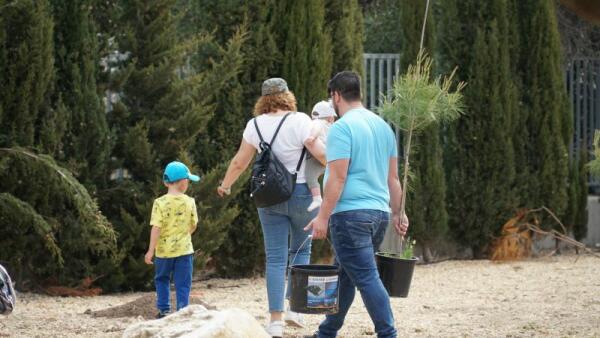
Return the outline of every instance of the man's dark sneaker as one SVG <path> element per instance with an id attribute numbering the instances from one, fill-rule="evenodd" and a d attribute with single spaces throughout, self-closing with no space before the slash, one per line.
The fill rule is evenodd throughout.
<path id="1" fill-rule="evenodd" d="M 159 312 L 156 316 L 156 319 L 160 319 L 165 317 L 170 314 L 170 311 L 164 311 Z"/>

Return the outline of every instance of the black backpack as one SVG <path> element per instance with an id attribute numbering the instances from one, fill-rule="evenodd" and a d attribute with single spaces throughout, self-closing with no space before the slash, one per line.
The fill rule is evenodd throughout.
<path id="1" fill-rule="evenodd" d="M 16 294 L 13 287 L 11 279 L 7 272 L 1 264 L 0 267 L 0 315 L 6 315 L 10 314 L 13 310 L 16 302 Z"/>
<path id="2" fill-rule="evenodd" d="M 306 148 L 303 149 L 295 174 L 291 174 L 281 162 L 277 158 L 273 152 L 271 147 L 280 129 L 284 122 L 291 113 L 287 113 L 283 118 L 277 128 L 270 143 L 265 142 L 258 126 L 256 118 L 254 120 L 255 127 L 260 139 L 260 147 L 261 151 L 256 160 L 252 168 L 251 187 L 251 197 L 258 208 L 264 208 L 288 201 L 292 195 L 296 183 L 297 175 L 306 153 Z"/>

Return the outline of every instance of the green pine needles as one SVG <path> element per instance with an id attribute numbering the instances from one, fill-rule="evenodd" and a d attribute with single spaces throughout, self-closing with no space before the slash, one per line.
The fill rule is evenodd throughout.
<path id="1" fill-rule="evenodd" d="M 403 188 L 407 186 L 409 167 L 409 160 L 413 137 L 429 126 L 436 124 L 452 122 L 462 115 L 464 109 L 462 91 L 465 86 L 465 82 L 459 82 L 454 91 L 451 92 L 455 71 L 450 76 L 444 77 L 440 76 L 431 81 L 432 59 L 421 51 L 417 57 L 416 64 L 409 66 L 406 74 L 397 77 L 393 86 L 392 93 L 384 98 L 384 102 L 380 111 L 383 117 L 405 133 Z M 404 189 L 402 198 L 401 213 L 405 211 L 406 189 Z"/>
<path id="2" fill-rule="evenodd" d="M 452 122 L 463 114 L 462 90 L 465 86 L 465 82 L 460 82 L 454 92 L 450 92 L 455 72 L 447 77 L 439 77 L 431 82 L 432 59 L 422 51 L 418 56 L 415 64 L 410 66 L 406 74 L 398 77 L 394 83 L 392 94 L 384 97 L 384 102 L 380 113 L 397 127 L 408 133 L 418 133 L 432 124 Z"/>
<path id="3" fill-rule="evenodd" d="M 117 235 L 109 222 L 99 210 L 95 201 L 86 190 L 69 171 L 59 165 L 49 156 L 35 154 L 23 148 L 0 148 L 0 197 L 0 245 L 3 249 L 0 253 L 0 261 L 7 262 L 15 272 L 15 279 L 20 286 L 35 286 L 50 279 L 63 285 L 75 285 L 84 277 L 100 277 L 117 268 L 120 261 L 120 254 L 117 248 Z"/>

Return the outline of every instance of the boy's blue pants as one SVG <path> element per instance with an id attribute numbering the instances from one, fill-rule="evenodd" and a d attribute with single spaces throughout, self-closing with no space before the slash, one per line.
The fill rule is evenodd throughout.
<path id="1" fill-rule="evenodd" d="M 155 269 L 155 278 L 154 278 L 157 295 L 157 308 L 162 313 L 171 311 L 170 300 L 170 284 L 171 276 L 173 277 L 176 291 L 177 307 L 177 311 L 189 305 L 189 298 L 192 280 L 193 262 L 193 254 L 170 258 L 163 258 L 155 257 L 154 263 Z"/>

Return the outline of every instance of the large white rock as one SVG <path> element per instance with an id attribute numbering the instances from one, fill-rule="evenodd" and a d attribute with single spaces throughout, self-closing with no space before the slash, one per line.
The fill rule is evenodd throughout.
<path id="1" fill-rule="evenodd" d="M 150 337 L 165 338 L 263 338 L 271 338 L 255 318 L 245 311 L 238 309 L 232 309 L 220 311 L 208 310 L 204 307 L 200 305 L 191 305 L 183 309 L 162 319 L 142 322 L 133 324 L 126 329 L 123 335 L 124 338 L 146 338 Z"/>

